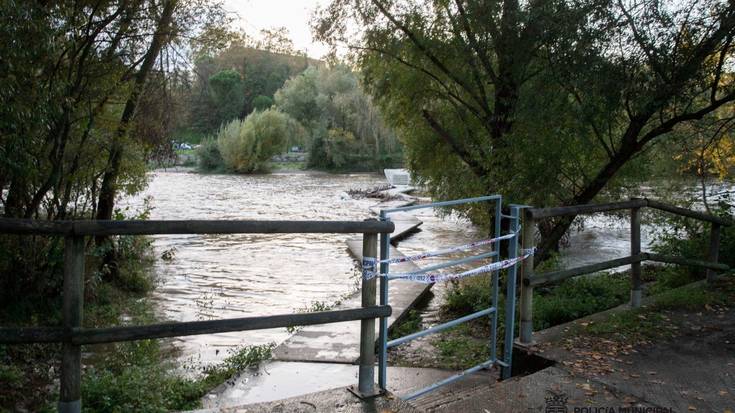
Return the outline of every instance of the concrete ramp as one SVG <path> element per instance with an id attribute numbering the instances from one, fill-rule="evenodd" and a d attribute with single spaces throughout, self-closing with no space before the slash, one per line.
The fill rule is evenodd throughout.
<path id="1" fill-rule="evenodd" d="M 275 349 L 273 355 L 274 360 L 286 361 L 347 363 L 352 364 L 356 363 L 359 357 L 360 321 L 352 321 L 339 323 L 309 326 L 303 328 Z M 389 319 L 389 328 L 397 321 L 403 319 L 414 306 L 423 299 L 432 286 L 403 281 L 395 281 L 390 283 L 389 296 L 389 302 L 393 309 L 392 315 Z M 422 222 L 412 216 L 413 220 L 406 218 L 402 221 L 396 221 L 396 227 L 395 235 L 404 236 L 407 232 L 414 231 Z M 347 241 L 349 251 L 358 261 L 362 261 L 362 238 L 356 238 Z M 357 308 L 361 306 L 361 296 L 359 292 L 334 309 Z M 390 267 L 396 271 L 403 272 L 415 271 L 420 268 L 412 263 L 403 263 Z M 404 256 L 395 247 L 391 246 L 390 257 L 396 257 Z"/>

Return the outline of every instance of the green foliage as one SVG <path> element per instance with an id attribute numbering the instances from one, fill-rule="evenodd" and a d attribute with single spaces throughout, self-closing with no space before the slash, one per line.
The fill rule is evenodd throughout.
<path id="1" fill-rule="evenodd" d="M 309 140 L 309 166 L 314 168 L 336 170 L 371 170 L 384 167 L 400 165 L 402 161 L 401 147 L 393 131 L 387 127 L 369 97 L 363 92 L 355 75 L 347 66 L 338 65 L 331 68 L 309 68 L 301 74 L 290 79 L 284 85 L 275 95 L 275 101 L 278 108 L 298 121 L 308 132 Z"/>
<path id="2" fill-rule="evenodd" d="M 173 364 L 162 361 L 160 345 L 154 340 L 145 340 L 123 344 L 119 344 L 91 369 L 86 370 L 83 376 L 82 395 L 85 412 L 164 412 L 174 410 L 190 410 L 200 407 L 200 399 L 210 390 L 242 370 L 253 367 L 270 358 L 273 345 L 250 346 L 231 351 L 229 356 L 221 363 L 204 369 L 204 376 L 196 380 L 182 377 L 174 370 Z"/>
<path id="3" fill-rule="evenodd" d="M 552 292 L 545 294 L 536 292 L 534 296 L 533 314 L 534 320 L 534 329 L 542 329 L 570 321 L 611 308 L 623 303 L 628 299 L 630 292 L 630 286 L 629 277 L 625 274 L 604 275 L 594 274 L 566 280 L 553 288 Z"/>
<path id="4" fill-rule="evenodd" d="M 228 169 L 240 173 L 250 173 L 263 171 L 267 165 L 267 161 L 273 156 L 284 151 L 287 143 L 289 128 L 289 121 L 288 116 L 276 110 L 270 109 L 262 112 L 257 111 L 248 116 L 244 121 L 235 120 L 224 126 L 217 135 L 217 143 L 225 165 Z"/>
<path id="5" fill-rule="evenodd" d="M 305 70 L 309 66 L 321 63 L 301 55 L 288 46 L 288 40 L 284 38 L 282 33 L 274 32 L 263 33 L 263 41 L 243 37 L 236 39 L 221 50 L 199 55 L 195 63 L 195 72 L 197 76 L 193 85 L 183 97 L 185 104 L 186 117 L 184 127 L 202 134 L 214 134 L 222 124 L 237 117 L 242 117 L 256 110 L 265 110 L 271 107 L 265 99 L 272 99 L 275 92 L 282 87 L 286 79 Z M 232 75 L 231 86 L 238 89 L 224 90 L 236 99 L 229 101 L 219 100 L 221 106 L 217 106 L 216 96 L 211 92 L 210 77 L 223 72 L 236 72 L 240 78 L 236 81 Z M 225 108 L 230 117 L 223 117 L 219 111 L 213 111 L 212 106 Z"/>
<path id="6" fill-rule="evenodd" d="M 438 357 L 439 361 L 444 368 L 456 370 L 465 369 L 486 361 L 490 358 L 489 347 L 487 338 L 478 339 L 472 336 L 471 328 L 469 324 L 463 324 L 459 326 L 442 333 L 432 340 L 432 344 L 438 349 Z"/>
<path id="7" fill-rule="evenodd" d="M 217 121 L 220 123 L 225 123 L 239 117 L 242 111 L 243 107 L 244 96 L 241 75 L 236 71 L 231 69 L 226 69 L 215 74 L 209 78 L 209 88 L 217 115 Z"/>
<path id="8" fill-rule="evenodd" d="M 490 2 L 471 0 L 425 8 L 423 2 L 352 2 L 335 0 L 316 18 L 315 35 L 335 47 L 350 47 L 363 84 L 403 142 L 412 177 L 424 184 L 434 198 L 453 199 L 498 193 L 513 201 L 538 207 L 580 204 L 617 197 L 626 189 L 650 177 L 652 165 L 670 145 L 699 141 L 698 146 L 726 132 L 718 128 L 728 115 L 718 112 L 735 102 L 733 78 L 726 76 L 723 63 L 735 59 L 729 39 L 735 32 L 735 22 L 727 18 L 735 8 L 718 0 L 689 0 L 682 2 L 645 0 L 635 6 L 618 2 Z M 555 249 L 573 221 L 557 220 L 541 227 L 539 262 Z M 484 211 L 477 206 L 456 207 L 479 223 L 483 223 Z M 721 100 L 711 98 L 722 90 Z M 729 146 L 709 145 L 720 150 Z"/>
<path id="9" fill-rule="evenodd" d="M 196 150 L 196 155 L 199 169 L 205 171 L 216 171 L 222 169 L 224 166 L 224 161 L 220 152 L 218 143 L 215 137 L 209 137 L 204 140 Z"/>
<path id="10" fill-rule="evenodd" d="M 659 230 L 654 248 L 656 252 L 664 254 L 696 259 L 702 259 L 707 257 L 709 245 L 710 224 L 700 221 L 670 214 L 659 216 L 658 223 Z M 731 226 L 721 228 L 719 256 L 719 262 L 727 264 L 731 268 L 735 267 L 735 229 Z M 710 212 L 731 221 L 735 220 L 735 206 L 726 194 L 711 208 Z"/>
<path id="11" fill-rule="evenodd" d="M 262 111 L 270 108 L 275 103 L 272 97 L 261 95 L 257 95 L 253 100 L 252 105 L 255 111 Z"/>
<path id="12" fill-rule="evenodd" d="M 406 318 L 399 324 L 391 329 L 389 336 L 390 340 L 402 337 L 416 332 L 420 330 L 422 324 L 422 320 L 421 316 L 419 312 L 415 310 L 410 310 Z"/>

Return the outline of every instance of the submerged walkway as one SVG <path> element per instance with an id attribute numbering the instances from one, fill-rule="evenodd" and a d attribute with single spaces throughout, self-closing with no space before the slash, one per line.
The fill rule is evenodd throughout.
<path id="1" fill-rule="evenodd" d="M 305 326 L 273 350 L 273 360 L 266 363 L 257 370 L 243 372 L 217 388 L 202 400 L 207 412 L 253 412 L 277 410 L 282 411 L 373 411 L 377 407 L 391 411 L 412 411 L 407 405 L 397 400 L 377 401 L 373 404 L 362 404 L 343 387 L 357 382 L 360 333 L 360 321 L 352 321 L 322 325 Z M 389 321 L 389 328 L 404 317 L 429 291 L 432 286 L 408 282 L 395 282 L 390 284 L 389 297 L 393 311 Z M 455 372 L 432 369 L 410 368 L 391 368 L 389 386 L 393 390 L 409 392 L 450 376 Z M 423 222 L 409 214 L 396 214 L 391 216 L 396 228 L 390 236 L 394 244 L 418 230 Z M 347 239 L 347 246 L 350 253 L 358 262 L 362 261 L 362 238 Z M 358 291 L 340 304 L 334 309 L 361 307 L 361 295 Z M 379 209 L 406 205 L 408 200 L 404 198 L 383 203 L 370 209 L 374 214 Z M 420 268 L 408 262 L 391 266 L 397 271 L 414 271 Z M 392 245 L 390 249 L 390 257 L 399 257 L 404 255 Z M 293 397 L 290 401 L 272 402 L 272 400 Z M 227 407 L 239 405 L 248 405 L 243 407 Z M 376 322 L 376 337 L 379 326 Z"/>
<path id="2" fill-rule="evenodd" d="M 303 328 L 275 349 L 273 353 L 273 360 L 288 361 L 344 363 L 355 364 L 359 357 L 360 321 L 352 321 L 341 323 L 307 326 Z M 395 282 L 390 284 L 389 297 L 393 312 L 389 320 L 389 327 L 397 320 L 402 319 L 415 304 L 420 301 L 429 290 L 430 286 L 415 283 L 403 282 Z M 414 231 L 423 223 L 412 215 L 403 215 L 395 219 L 396 229 L 391 236 L 399 239 Z M 362 257 L 362 238 L 347 240 L 350 253 L 361 263 Z M 361 306 L 361 296 L 359 292 L 343 302 L 334 309 L 357 308 Z M 393 267 L 398 271 L 414 271 L 419 268 L 411 262 L 399 264 Z M 391 246 L 391 257 L 403 256 L 395 247 Z"/>

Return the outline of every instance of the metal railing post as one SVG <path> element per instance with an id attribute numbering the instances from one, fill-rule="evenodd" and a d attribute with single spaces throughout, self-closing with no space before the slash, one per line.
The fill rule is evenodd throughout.
<path id="1" fill-rule="evenodd" d="M 518 263 L 509 268 L 507 272 L 505 304 L 505 326 L 504 349 L 504 354 L 503 361 L 507 364 L 503 368 L 501 374 L 501 379 L 509 379 L 512 375 L 512 358 L 515 330 L 515 317 L 516 299 L 517 275 Z M 520 212 L 521 208 L 518 206 L 511 206 L 510 232 L 517 232 L 520 228 Z M 518 246 L 519 248 L 518 236 L 509 239 L 508 258 L 513 259 L 518 257 Z"/>
<path id="2" fill-rule="evenodd" d="M 534 274 L 534 256 L 532 256 L 522 262 L 521 271 L 521 277 L 522 281 L 520 300 L 520 343 L 525 344 L 531 344 L 533 341 L 532 333 L 533 329 L 533 317 L 532 313 L 533 295 L 533 286 L 527 281 L 532 279 Z M 535 220 L 530 211 L 525 209 L 522 226 L 522 245 L 524 250 L 535 248 Z"/>
<path id="3" fill-rule="evenodd" d="M 85 245 L 83 236 L 66 236 L 64 244 L 64 269 L 63 292 L 63 327 L 68 330 L 81 327 L 82 323 L 84 279 L 84 259 Z M 81 347 L 71 343 L 71 336 L 63 344 L 62 355 L 60 389 L 60 398 L 58 409 L 60 413 L 81 413 Z"/>
<path id="4" fill-rule="evenodd" d="M 374 381 L 375 349 L 375 318 L 361 320 L 360 351 L 359 369 L 358 388 L 358 392 L 363 396 L 367 397 L 376 394 L 375 390 Z M 377 267 L 375 264 L 377 253 L 377 234 L 373 233 L 363 235 L 363 268 L 372 264 L 371 271 L 377 271 Z M 376 294 L 377 276 L 367 279 L 363 276 L 362 284 L 362 307 L 370 307 L 375 305 L 376 301 Z"/>
<path id="5" fill-rule="evenodd" d="M 720 237 L 721 229 L 721 225 L 713 222 L 711 225 L 710 236 L 710 241 L 708 255 L 708 261 L 713 263 L 717 263 L 719 258 Z M 706 274 L 708 284 L 712 282 L 716 279 L 716 272 L 712 269 L 707 269 Z"/>
<path id="6" fill-rule="evenodd" d="M 387 388 L 387 350 L 388 328 L 388 317 L 383 317 L 379 319 L 380 326 L 379 331 L 379 362 L 378 379 L 379 389 L 384 392 Z M 380 238 L 380 260 L 386 260 L 390 258 L 390 233 L 381 233 Z M 389 281 L 387 277 L 381 277 L 380 282 L 380 306 L 388 306 Z M 389 263 L 381 263 L 379 266 L 380 273 L 387 274 L 389 270 Z M 388 220 L 385 212 L 380 211 L 380 220 L 384 221 Z"/>
<path id="7" fill-rule="evenodd" d="M 640 208 L 636 207 L 631 209 L 630 222 L 630 256 L 638 256 L 641 252 L 641 235 Z M 631 308 L 637 308 L 641 306 L 642 294 L 641 269 L 641 264 L 639 260 L 631 264 L 631 281 L 630 304 Z"/>

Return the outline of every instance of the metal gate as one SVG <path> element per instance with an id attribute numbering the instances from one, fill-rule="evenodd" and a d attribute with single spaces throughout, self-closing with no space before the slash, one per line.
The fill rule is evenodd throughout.
<path id="1" fill-rule="evenodd" d="M 494 203 L 494 238 L 454 248 L 455 250 L 468 249 L 490 244 L 490 250 L 482 253 L 427 267 L 409 274 L 390 274 L 391 259 L 389 255 L 390 249 L 390 234 L 381 234 L 379 270 L 376 275 L 380 276 L 380 305 L 389 305 L 389 283 L 393 280 L 401 280 L 416 281 L 428 283 L 440 281 L 446 277 L 441 275 L 437 276 L 429 272 L 461 264 L 491 258 L 494 263 L 449 277 L 465 276 L 469 273 L 491 272 L 491 303 L 490 307 L 466 316 L 396 339 L 388 340 L 388 321 L 386 317 L 380 319 L 379 334 L 379 374 L 378 383 L 381 390 L 386 390 L 387 380 L 387 350 L 423 336 L 439 332 L 480 317 L 488 316 L 491 328 L 490 336 L 488 342 L 490 358 L 486 361 L 441 381 L 407 395 L 401 397 L 405 400 L 410 400 L 442 386 L 456 381 L 471 373 L 497 365 L 502 368 L 502 378 L 510 377 L 515 324 L 516 280 L 518 266 L 521 261 L 531 255 L 534 251 L 523 251 L 519 257 L 520 210 L 527 206 L 509 204 L 510 215 L 502 214 L 502 196 L 498 195 L 487 196 L 380 210 L 380 221 L 390 221 L 390 214 L 428 208 L 453 206 L 462 204 L 483 202 Z M 499 278 L 500 269 L 507 269 L 507 287 L 505 305 L 505 331 L 503 356 L 499 358 L 497 354 L 497 342 Z M 508 257 L 504 260 L 500 261 L 499 246 L 502 241 L 508 241 Z M 501 223 L 503 219 L 509 220 L 510 233 L 501 235 Z M 402 258 L 401 261 L 413 261 L 433 255 L 424 254 L 412 257 Z M 374 263 L 366 263 L 366 266 L 374 268 Z"/>

